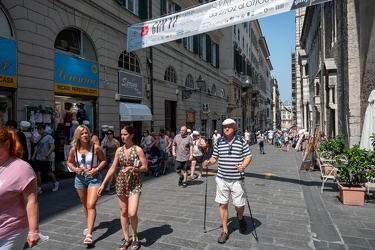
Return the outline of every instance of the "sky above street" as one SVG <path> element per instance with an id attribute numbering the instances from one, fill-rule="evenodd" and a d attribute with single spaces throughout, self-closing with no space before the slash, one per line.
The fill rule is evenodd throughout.
<path id="1" fill-rule="evenodd" d="M 275 76 L 278 82 L 280 94 L 280 100 L 284 102 L 291 98 L 291 52 L 295 52 L 295 10 L 263 18 L 258 20 L 264 37 L 265 37 L 270 53 L 270 58 L 273 68 L 271 74 Z"/>

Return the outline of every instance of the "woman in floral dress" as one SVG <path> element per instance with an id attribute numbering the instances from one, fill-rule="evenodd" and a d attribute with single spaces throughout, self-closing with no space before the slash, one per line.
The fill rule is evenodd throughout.
<path id="1" fill-rule="evenodd" d="M 142 183 L 141 172 L 144 172 L 148 170 L 148 165 L 142 148 L 134 144 L 135 130 L 132 126 L 125 126 L 121 131 L 121 139 L 124 143 L 124 145 L 116 150 L 115 157 L 113 162 L 109 170 L 98 191 L 99 196 L 100 195 L 110 177 L 115 171 L 118 164 L 122 167 L 118 174 L 116 182 L 116 192 L 118 196 L 118 200 L 120 209 L 120 217 L 122 229 L 124 236 L 124 242 L 120 245 L 119 250 L 126 250 L 131 244 L 131 249 L 139 249 L 139 243 L 137 234 L 138 218 L 137 211 L 142 188 Z M 132 228 L 132 242 L 130 242 L 129 235 L 129 223 Z M 135 161 L 139 161 L 138 167 Z"/>

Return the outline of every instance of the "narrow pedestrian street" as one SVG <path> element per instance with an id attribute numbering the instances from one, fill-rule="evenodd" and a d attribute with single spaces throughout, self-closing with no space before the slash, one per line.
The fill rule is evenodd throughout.
<path id="1" fill-rule="evenodd" d="M 375 195 L 373 191 L 368 196 L 364 207 L 346 206 L 342 205 L 338 198 L 337 184 L 327 182 L 324 194 L 320 193 L 320 171 L 299 171 L 301 163 L 301 152 L 297 152 L 293 149 L 281 152 L 272 145 L 265 145 L 265 155 L 260 154 L 257 145 L 251 145 L 253 161 L 246 170 L 245 183 L 251 209 L 257 232 L 252 229 L 250 213 L 247 205 L 245 211 L 248 229 L 244 235 L 238 231 L 238 223 L 233 205 L 229 205 L 229 240 L 223 245 L 216 243 L 221 232 L 218 206 L 215 202 L 215 166 L 209 167 L 207 182 L 207 203 L 205 207 L 206 174 L 200 179 L 189 181 L 186 189 L 178 185 L 178 178 L 171 166 L 167 175 L 159 177 L 147 176 L 143 178 L 143 188 L 139 208 L 139 237 L 142 249 L 249 249 L 272 249 L 375 249 Z M 50 239 L 32 248 L 48 250 L 85 249 L 82 232 L 86 227 L 84 217 L 78 197 L 74 188 L 73 178 L 60 179 L 61 187 L 58 192 L 45 192 L 39 197 L 40 207 L 40 229 L 43 235 L 47 235 Z M 95 228 L 93 234 L 94 245 L 89 248 L 98 249 L 117 249 L 123 237 L 119 217 L 119 210 L 116 195 L 112 189 L 111 192 L 105 192 L 99 200 Z M 207 209 L 206 232 L 204 232 L 204 216 L 205 208 Z M 45 184 L 42 188 L 49 189 L 49 184 Z M 257 234 L 259 241 L 254 240 Z"/>

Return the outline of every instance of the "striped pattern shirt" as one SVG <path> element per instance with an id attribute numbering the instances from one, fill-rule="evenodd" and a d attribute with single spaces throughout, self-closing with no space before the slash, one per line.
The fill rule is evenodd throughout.
<path id="1" fill-rule="evenodd" d="M 237 169 L 237 164 L 242 163 L 245 158 L 252 156 L 248 145 L 244 139 L 240 136 L 236 135 L 231 145 L 229 144 L 224 136 L 219 139 L 219 142 L 214 144 L 214 148 L 212 156 L 218 160 L 218 168 L 217 177 L 228 180 L 237 180 L 241 179 L 241 176 Z"/>

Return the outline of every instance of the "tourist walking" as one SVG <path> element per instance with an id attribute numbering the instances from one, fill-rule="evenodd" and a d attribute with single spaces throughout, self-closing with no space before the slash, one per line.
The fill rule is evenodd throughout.
<path id="1" fill-rule="evenodd" d="M 141 139 L 141 145 L 145 154 L 147 159 L 151 154 L 150 155 L 150 150 L 152 146 L 155 146 L 156 142 L 156 140 L 150 135 L 148 130 L 144 130 L 143 133 L 143 137 Z"/>
<path id="2" fill-rule="evenodd" d="M 72 147 L 70 150 L 68 157 L 68 166 L 71 171 L 76 173 L 75 180 L 75 187 L 82 204 L 83 209 L 87 222 L 87 228 L 83 230 L 84 239 L 83 244 L 91 245 L 93 241 L 92 238 L 92 234 L 96 217 L 96 206 L 98 198 L 98 191 L 99 187 L 102 183 L 102 176 L 100 170 L 104 168 L 106 162 L 104 154 L 101 147 L 99 145 L 92 142 L 90 130 L 87 126 L 82 124 L 77 127 L 74 133 L 72 142 L 71 143 Z"/>
<path id="3" fill-rule="evenodd" d="M 118 250 L 126 250 L 130 245 L 133 249 L 137 249 L 140 247 L 137 228 L 138 226 L 138 214 L 137 214 L 140 196 L 142 189 L 142 181 L 141 172 L 144 172 L 148 170 L 148 164 L 142 148 L 134 144 L 135 136 L 135 128 L 129 125 L 121 129 L 121 140 L 123 141 L 124 145 L 116 150 L 114 161 L 101 185 L 98 190 L 98 195 L 100 195 L 106 184 L 109 180 L 111 175 L 115 172 L 118 164 L 120 164 L 121 169 L 117 176 L 116 185 L 116 192 L 118 197 L 118 201 L 120 209 L 120 218 L 124 239 Z M 129 239 L 129 224 L 131 225 L 132 231 L 132 240 Z"/>
<path id="4" fill-rule="evenodd" d="M 31 248 L 37 244 L 40 238 L 39 233 L 39 212 L 37 196 L 37 181 L 35 173 L 30 164 L 22 160 L 23 151 L 23 147 L 18 139 L 17 132 L 0 127 L 0 184 L 1 182 L 0 194 L 1 199 L 0 206 L 0 249 L 9 250 L 18 250 L 23 249 L 26 241 Z"/>
<path id="5" fill-rule="evenodd" d="M 108 129 L 107 136 L 108 138 L 103 146 L 105 153 L 106 160 L 106 164 L 105 168 L 109 169 L 113 162 L 116 151 L 120 146 L 120 142 L 115 138 L 115 135 L 114 130 L 110 129 Z M 117 177 L 116 172 L 116 170 L 109 179 L 108 184 L 105 190 L 105 191 L 109 192 L 112 186 L 113 188 L 112 183 L 113 181 L 114 183 Z"/>
<path id="6" fill-rule="evenodd" d="M 33 168 L 36 173 L 38 185 L 37 190 L 38 195 L 43 193 L 41 188 L 42 180 L 42 173 L 47 174 L 50 179 L 51 179 L 53 183 L 53 187 L 52 191 L 57 191 L 59 187 L 59 182 L 57 182 L 56 178 L 52 170 L 52 166 L 53 162 L 50 156 L 55 150 L 54 138 L 49 134 L 47 134 L 46 129 L 46 124 L 38 124 L 37 127 L 38 132 L 40 135 L 39 139 L 36 144 L 34 152 L 33 151 L 32 161 L 34 161 L 34 165 Z"/>
<path id="7" fill-rule="evenodd" d="M 172 143 L 170 139 L 165 133 L 164 129 L 160 129 L 159 132 L 159 143 L 158 143 L 161 150 L 161 155 L 163 159 L 163 169 L 164 167 L 163 174 L 168 168 L 168 160 Z"/>
<path id="8" fill-rule="evenodd" d="M 175 136 L 172 146 L 172 153 L 175 158 L 175 172 L 179 175 L 179 179 L 178 184 L 185 188 L 187 187 L 186 180 L 187 182 L 188 168 L 190 167 L 190 163 L 193 159 L 193 143 L 192 136 L 188 135 L 186 126 L 182 126 L 179 134 Z"/>
<path id="9" fill-rule="evenodd" d="M 242 173 L 252 160 L 252 156 L 248 145 L 242 137 L 235 135 L 236 123 L 233 119 L 228 118 L 222 122 L 224 135 L 219 142 L 214 144 L 213 154 L 210 159 L 205 161 L 204 163 L 206 167 L 210 166 L 218 161 L 218 168 L 216 178 L 216 196 L 215 200 L 219 205 L 219 210 L 222 226 L 222 232 L 218 240 L 219 243 L 225 243 L 229 237 L 228 222 L 228 209 L 229 197 L 231 196 L 233 204 L 237 213 L 237 218 L 239 222 L 240 231 L 244 233 L 247 229 L 247 223 L 244 216 L 244 212 L 246 201 L 246 195 L 244 191 L 243 182 L 241 181 Z"/>
<path id="10" fill-rule="evenodd" d="M 198 162 L 199 169 L 199 173 L 197 178 L 201 178 L 202 177 L 203 165 L 202 167 L 203 158 L 204 154 L 203 149 L 204 148 L 207 146 L 205 141 L 204 139 L 200 137 L 200 133 L 197 131 L 193 131 L 192 136 L 193 134 L 193 158 L 191 162 L 191 167 L 190 178 L 192 181 L 195 177 L 194 178 L 195 167 Z"/>

